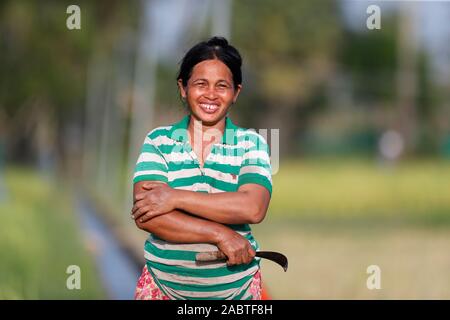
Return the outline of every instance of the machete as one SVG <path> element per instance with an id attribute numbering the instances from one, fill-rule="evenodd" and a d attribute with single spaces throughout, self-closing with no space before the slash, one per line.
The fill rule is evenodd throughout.
<path id="1" fill-rule="evenodd" d="M 256 251 L 256 257 L 264 258 L 272 261 L 280 265 L 286 273 L 288 266 L 288 260 L 286 256 L 280 253 L 271 251 Z M 227 256 L 223 252 L 219 250 L 220 251 L 202 252 L 196 254 L 196 261 L 201 262 L 210 262 L 214 261 L 227 260 Z"/>

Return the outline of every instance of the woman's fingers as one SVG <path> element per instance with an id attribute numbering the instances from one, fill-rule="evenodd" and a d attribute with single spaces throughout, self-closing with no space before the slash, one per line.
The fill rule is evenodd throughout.
<path id="1" fill-rule="evenodd" d="M 139 206 L 137 202 L 136 205 L 135 203 L 131 211 L 131 215 L 134 215 L 137 210 L 138 210 L 140 206 Z"/>
<path id="2" fill-rule="evenodd" d="M 249 247 L 248 252 L 248 256 L 249 258 L 248 263 L 251 263 L 255 257 L 256 255 L 256 253 L 254 249 L 250 246 Z"/>
<path id="3" fill-rule="evenodd" d="M 141 223 L 147 222 L 158 215 L 160 215 L 151 211 L 151 207 L 149 206 L 145 206 L 137 211 L 137 215 L 136 213 L 133 218 Z"/>
<path id="4" fill-rule="evenodd" d="M 246 249 L 236 251 L 236 252 L 228 257 L 227 264 L 229 266 L 244 264 L 248 264 L 252 262 L 254 258 L 254 254 L 252 255 L 250 251 L 246 248 Z M 249 249 L 252 250 L 254 249 Z"/>
<path id="5" fill-rule="evenodd" d="M 154 218 L 163 214 L 165 213 L 151 212 L 150 209 L 146 211 L 148 212 L 142 216 L 139 221 L 142 223 L 146 222 Z"/>
<path id="6" fill-rule="evenodd" d="M 150 213 L 148 212 L 142 216 L 141 217 L 140 219 L 139 217 L 139 222 L 144 223 L 151 219 L 152 217 L 153 219 L 153 215 Z"/>
<path id="7" fill-rule="evenodd" d="M 252 262 L 254 258 L 254 256 L 251 251 L 252 250 L 253 250 L 250 245 L 248 248 L 245 248 L 241 250 L 238 252 L 237 253 L 234 260 L 235 264 L 248 264 Z"/>
<path id="8" fill-rule="evenodd" d="M 135 203 L 132 209 L 131 214 L 132 215 L 136 215 L 136 214 L 139 209 L 144 207 L 145 206 L 145 202 L 143 201 L 139 201 Z"/>
<path id="9" fill-rule="evenodd" d="M 227 265 L 229 266 L 243 264 L 247 264 L 253 261 L 256 253 L 252 247 L 247 239 L 243 237 L 236 233 L 226 233 L 218 244 L 219 249 L 224 252 L 227 257 Z"/>
<path id="10" fill-rule="evenodd" d="M 232 266 L 237 264 L 236 257 L 236 252 L 234 250 L 230 250 L 226 255 L 227 255 L 227 259 L 226 264 L 227 262 L 227 266 Z"/>
<path id="11" fill-rule="evenodd" d="M 251 255 L 250 257 L 249 253 L 247 249 L 245 250 L 244 251 L 244 252 L 242 256 L 242 262 L 243 264 L 247 264 L 251 262 L 252 260 Z"/>
<path id="12" fill-rule="evenodd" d="M 227 264 L 228 266 L 232 266 L 237 264 L 236 259 L 234 256 L 230 256 L 229 258 L 228 256 Z"/>
<path id="13" fill-rule="evenodd" d="M 146 214 L 151 210 L 151 206 L 143 206 L 142 208 L 138 208 L 137 210 L 133 212 L 132 217 L 132 218 L 136 220 L 141 218 L 142 216 Z M 142 220 L 141 222 L 143 222 Z"/>

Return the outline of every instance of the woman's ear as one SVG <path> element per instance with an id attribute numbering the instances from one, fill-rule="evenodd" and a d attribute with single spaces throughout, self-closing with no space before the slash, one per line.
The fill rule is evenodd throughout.
<path id="1" fill-rule="evenodd" d="M 177 82 L 180 92 L 180 94 L 182 99 L 186 99 L 186 90 L 184 86 L 183 85 L 183 81 L 180 79 L 178 79 Z"/>
<path id="2" fill-rule="evenodd" d="M 235 103 L 242 88 L 242 86 L 240 83 L 235 90 L 234 96 L 233 99 L 233 104 Z"/>

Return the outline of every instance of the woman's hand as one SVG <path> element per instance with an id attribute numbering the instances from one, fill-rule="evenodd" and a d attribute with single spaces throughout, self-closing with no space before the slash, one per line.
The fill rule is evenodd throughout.
<path id="1" fill-rule="evenodd" d="M 228 266 L 243 264 L 249 264 L 254 258 L 256 254 L 255 250 L 251 246 L 248 240 L 236 232 L 232 230 L 228 232 L 222 233 L 218 242 L 216 245 L 228 258 L 227 263 Z"/>
<path id="2" fill-rule="evenodd" d="M 176 209 L 175 204 L 175 190 L 170 187 L 166 184 L 162 182 L 148 182 L 143 185 L 143 189 L 148 190 L 144 192 L 139 193 L 135 196 L 133 208 L 131 214 L 133 219 L 143 223 L 155 217 L 172 211 Z"/>

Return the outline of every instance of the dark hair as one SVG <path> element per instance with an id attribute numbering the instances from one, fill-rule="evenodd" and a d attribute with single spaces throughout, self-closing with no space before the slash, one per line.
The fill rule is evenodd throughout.
<path id="1" fill-rule="evenodd" d="M 232 74 L 234 87 L 235 88 L 242 83 L 242 75 L 241 71 L 242 59 L 237 49 L 230 45 L 224 37 L 213 37 L 208 40 L 201 42 L 192 47 L 185 55 L 182 60 L 177 78 L 177 80 L 182 80 L 183 86 L 187 86 L 187 82 L 191 75 L 195 65 L 203 61 L 208 60 L 217 59 L 223 62 L 230 70 Z"/>

